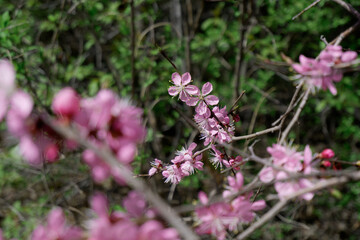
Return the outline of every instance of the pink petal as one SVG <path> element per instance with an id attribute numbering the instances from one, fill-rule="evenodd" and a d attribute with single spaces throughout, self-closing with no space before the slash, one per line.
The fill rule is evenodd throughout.
<path id="1" fill-rule="evenodd" d="M 357 53 L 353 51 L 347 51 L 343 53 L 341 57 L 341 61 L 344 62 L 350 62 L 356 59 L 357 57 Z"/>
<path id="2" fill-rule="evenodd" d="M 184 91 L 181 91 L 180 94 L 180 98 L 179 96 L 180 100 L 182 100 L 183 102 L 187 102 L 189 98 L 189 94 Z"/>
<path id="3" fill-rule="evenodd" d="M 268 167 L 264 169 L 259 173 L 260 180 L 265 183 L 268 183 L 272 181 L 275 177 L 275 173 L 272 167 Z"/>
<path id="4" fill-rule="evenodd" d="M 104 194 L 100 193 L 96 193 L 91 199 L 90 204 L 92 208 L 96 213 L 99 217 L 108 217 L 108 203 L 107 199 Z"/>
<path id="5" fill-rule="evenodd" d="M 187 105 L 190 106 L 196 106 L 197 102 L 198 104 L 199 99 L 196 97 L 189 97 L 187 101 L 186 102 Z"/>
<path id="6" fill-rule="evenodd" d="M 19 143 L 20 151 L 21 153 L 27 162 L 34 165 L 38 165 L 41 164 L 40 151 L 38 147 L 30 137 L 26 136 L 20 139 L 20 145 Z"/>
<path id="7" fill-rule="evenodd" d="M 25 118 L 29 116 L 32 110 L 33 106 L 33 101 L 30 95 L 22 91 L 17 91 L 11 98 L 11 109 L 17 113 L 21 116 Z"/>
<path id="8" fill-rule="evenodd" d="M 169 87 L 168 91 L 169 95 L 174 96 L 178 95 L 180 91 L 179 92 L 179 88 L 175 86 L 170 86 L 172 87 Z"/>
<path id="9" fill-rule="evenodd" d="M 293 64 L 292 66 L 295 71 L 301 74 L 304 74 L 306 71 L 304 67 L 302 65 L 298 64 Z"/>
<path id="10" fill-rule="evenodd" d="M 193 152 L 197 145 L 196 143 L 191 143 L 189 147 L 188 146 L 188 151 Z"/>
<path id="11" fill-rule="evenodd" d="M 51 211 L 48 216 L 48 228 L 53 229 L 60 229 L 65 226 L 65 217 L 63 212 L 61 208 L 56 208 L 52 210 Z"/>
<path id="12" fill-rule="evenodd" d="M 332 75 L 332 80 L 336 82 L 342 81 L 341 80 L 343 76 L 344 75 L 340 72 Z"/>
<path id="13" fill-rule="evenodd" d="M 181 78 L 182 85 L 186 85 L 190 83 L 191 81 L 191 77 L 190 73 L 187 72 L 183 74 Z"/>
<path id="14" fill-rule="evenodd" d="M 337 90 L 332 82 L 329 82 L 328 87 L 328 88 L 332 94 L 332 95 L 336 95 L 337 94 Z"/>
<path id="15" fill-rule="evenodd" d="M 200 102 L 196 108 L 196 112 L 200 115 L 204 115 L 207 111 L 208 107 L 207 106 L 204 102 L 205 101 L 200 101 Z"/>
<path id="16" fill-rule="evenodd" d="M 198 195 L 200 201 L 203 205 L 207 205 L 208 201 L 208 197 L 207 196 L 203 191 L 200 191 Z"/>
<path id="17" fill-rule="evenodd" d="M 12 92 L 15 87 L 15 71 L 13 65 L 7 60 L 0 60 L 0 89 L 4 91 L 8 94 Z"/>
<path id="18" fill-rule="evenodd" d="M 309 165 L 312 160 L 312 155 L 311 150 L 309 146 L 310 145 L 306 145 L 306 146 L 304 150 L 304 163 L 307 165 Z"/>
<path id="19" fill-rule="evenodd" d="M 175 85 L 180 86 L 181 84 L 181 76 L 179 75 L 180 74 L 176 72 L 172 74 L 172 80 Z"/>
<path id="20" fill-rule="evenodd" d="M 302 66 L 303 65 L 307 65 L 312 64 L 314 59 L 308 58 L 303 55 L 300 55 L 299 60 Z"/>
<path id="21" fill-rule="evenodd" d="M 209 82 L 208 82 L 204 84 L 202 88 L 202 95 L 205 96 L 209 94 L 213 89 L 213 87 L 211 83 Z"/>
<path id="22" fill-rule="evenodd" d="M 260 200 L 255 202 L 254 202 L 251 207 L 251 210 L 256 211 L 264 209 L 266 206 L 266 204 L 264 200 Z"/>
<path id="23" fill-rule="evenodd" d="M 213 105 L 217 105 L 219 102 L 219 101 L 218 97 L 217 97 L 213 95 L 208 95 L 210 96 L 206 96 L 205 99 L 206 103 L 213 106 Z"/>
<path id="24" fill-rule="evenodd" d="M 188 93 L 191 95 L 198 96 L 200 92 L 200 91 L 197 86 L 191 85 L 189 85 L 185 87 L 185 89 L 187 92 Z"/>

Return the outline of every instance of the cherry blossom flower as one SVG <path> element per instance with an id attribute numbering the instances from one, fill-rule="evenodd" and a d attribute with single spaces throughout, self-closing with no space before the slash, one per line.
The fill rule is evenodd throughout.
<path id="1" fill-rule="evenodd" d="M 47 219 L 47 223 L 45 226 L 41 225 L 36 228 L 33 232 L 31 236 L 31 240 L 55 240 L 59 239 L 74 240 L 82 240 L 82 232 L 79 228 L 67 226 L 65 218 L 63 211 L 59 208 L 54 208 L 49 214 Z"/>
<path id="2" fill-rule="evenodd" d="M 176 72 L 172 74 L 172 83 L 176 86 L 172 86 L 168 89 L 168 93 L 172 96 L 176 96 L 179 95 L 179 99 L 184 102 L 188 101 L 191 95 L 198 95 L 199 93 L 199 88 L 193 85 L 188 85 L 191 81 L 191 77 L 190 73 L 184 73 L 181 77 L 179 73 Z"/>
<path id="3" fill-rule="evenodd" d="M 210 161 L 214 166 L 216 168 L 220 166 L 221 168 L 224 160 L 224 154 L 222 153 L 217 149 L 216 149 L 215 145 L 211 145 L 211 149 L 214 151 L 213 156 L 211 159 L 210 157 Z"/>
<path id="4" fill-rule="evenodd" d="M 52 104 L 52 109 L 54 113 L 62 117 L 70 118 L 74 116 L 79 112 L 80 108 L 80 99 L 75 90 L 69 87 L 66 87 L 57 93 L 54 98 Z"/>
<path id="5" fill-rule="evenodd" d="M 337 91 L 333 82 L 338 82 L 342 80 L 343 75 L 340 69 L 335 68 L 336 65 L 342 63 L 350 62 L 356 59 L 358 53 L 350 51 L 343 52 L 341 47 L 339 46 L 328 45 L 319 55 L 318 59 L 308 58 L 302 55 L 299 56 L 300 64 L 293 64 L 292 66 L 296 72 L 303 76 L 306 83 L 308 87 L 312 89 L 317 88 L 321 88 L 324 90 L 329 89 L 332 94 L 336 96 Z"/>
<path id="6" fill-rule="evenodd" d="M 148 176 L 152 176 L 158 172 L 162 170 L 163 166 L 163 165 L 162 161 L 156 158 L 155 158 L 153 162 L 151 164 L 152 168 L 150 169 L 148 174 L 150 175 Z"/>
<path id="7" fill-rule="evenodd" d="M 195 110 L 200 115 L 204 115 L 205 113 L 207 116 L 210 112 L 209 105 L 211 106 L 216 105 L 219 103 L 219 98 L 213 95 L 209 95 L 213 88 L 212 83 L 208 82 L 203 85 L 201 92 L 198 96 L 194 97 L 190 97 L 186 103 L 186 104 L 190 106 L 194 106 L 198 105 Z"/>
<path id="8" fill-rule="evenodd" d="M 295 151 L 295 149 L 277 144 L 272 144 L 274 146 L 266 148 L 272 157 L 272 163 L 277 166 L 283 168 L 289 172 L 303 172 L 304 174 L 308 174 L 316 170 L 312 169 L 311 163 L 313 159 L 310 147 L 307 145 L 305 148 L 303 153 Z M 284 199 L 288 196 L 304 188 L 309 187 L 314 185 L 310 180 L 306 179 L 297 179 L 286 181 L 281 180 L 288 178 L 288 173 L 282 171 L 276 170 L 271 167 L 266 167 L 261 170 L 259 174 L 260 180 L 263 182 L 268 183 L 276 179 L 275 188 L 280 199 Z M 312 193 L 302 194 L 301 198 L 307 200 L 311 200 L 314 194 Z"/>
<path id="9" fill-rule="evenodd" d="M 197 221 L 199 226 L 196 228 L 196 232 L 201 235 L 206 234 L 210 234 L 214 236 L 218 239 L 225 239 L 227 230 L 234 231 L 238 230 L 238 225 L 251 222 L 255 216 L 254 211 L 262 210 L 266 206 L 265 202 L 262 200 L 251 202 L 249 198 L 251 194 L 247 196 L 239 196 L 230 202 L 218 202 L 208 205 L 208 199 L 205 193 L 201 192 L 199 194 L 199 200 L 204 206 L 196 208 L 195 212 Z M 235 178 L 229 178 L 232 185 L 227 187 L 228 191 L 241 189 L 243 183 L 242 176 L 239 172 Z M 226 196 L 231 196 L 227 193 L 225 193 Z"/>
<path id="10" fill-rule="evenodd" d="M 106 197 L 102 194 L 98 193 L 93 196 L 91 203 L 92 208 L 98 216 L 98 218 L 93 219 L 89 222 L 90 232 L 90 236 L 89 240 L 169 240 L 177 240 L 179 239 L 177 231 L 172 228 L 164 228 L 160 222 L 152 219 L 156 217 L 156 215 L 154 211 L 147 209 L 146 203 L 142 196 L 136 192 L 132 191 L 123 201 L 123 205 L 127 212 L 123 212 L 115 211 L 109 214 L 109 206 Z"/>

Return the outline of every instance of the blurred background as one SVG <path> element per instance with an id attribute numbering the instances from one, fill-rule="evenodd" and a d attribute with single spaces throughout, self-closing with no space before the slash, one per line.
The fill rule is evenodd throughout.
<path id="1" fill-rule="evenodd" d="M 313 1 L 301 0 L 225 1 L 207 0 L 124 0 L 120 1 L 102 0 L 0 0 L 0 57 L 11 59 L 16 68 L 18 85 L 32 95 L 38 108 L 50 111 L 50 105 L 55 92 L 66 86 L 72 86 L 82 97 L 93 96 L 102 88 L 110 88 L 123 97 L 144 109 L 144 121 L 148 131 L 146 142 L 139 147 L 139 152 L 134 165 L 135 174 L 147 173 L 150 162 L 156 157 L 166 162 L 170 160 L 181 147 L 194 141 L 202 147 L 199 133 L 192 121 L 193 109 L 170 97 L 167 92 L 172 72 L 190 72 L 195 85 L 200 87 L 209 80 L 214 86 L 213 93 L 221 99 L 219 105 L 230 109 L 234 101 L 242 91 L 247 91 L 239 103 L 238 112 L 241 120 L 236 125 L 236 135 L 244 135 L 268 128 L 286 109 L 295 90 L 294 72 L 282 58 L 282 53 L 297 62 L 300 54 L 314 58 L 325 46 L 325 41 L 329 42 L 357 21 L 346 10 L 331 1 L 323 1 L 296 19 L 291 19 Z M 39 168 L 29 167 L 19 156 L 16 143 L 6 132 L 5 124 L 1 123 L 0 129 L 0 224 L 8 238 L 26 239 L 35 226 L 54 205 L 62 206 L 72 222 L 82 225 L 87 216 L 88 198 L 96 189 L 106 192 L 115 209 L 121 209 L 120 201 L 129 188 L 118 186 L 110 180 L 100 184 L 94 184 L 89 175 L 89 169 L 81 163 L 80 153 L 64 154 L 59 162 Z M 347 73 L 342 81 L 336 84 L 338 95 L 334 96 L 329 92 L 321 91 L 311 96 L 300 118 L 289 137 L 300 151 L 308 143 L 314 152 L 319 152 L 326 148 L 333 148 L 338 159 L 351 162 L 360 160 L 360 73 Z M 323 191 L 311 202 L 295 201 L 272 221 L 252 235 L 251 239 L 360 239 L 360 183 L 352 183 L 348 185 Z M 205 170 L 185 179 L 176 188 L 164 183 L 160 175 L 148 180 L 152 187 L 173 205 L 190 204 L 197 198 L 197 192 L 201 189 L 207 192 L 221 190 L 226 176 L 213 168 L 207 159 L 210 155 L 204 154 Z M 266 147 L 276 142 L 278 134 L 274 133 L 261 137 L 254 150 L 261 156 L 267 157 Z M 360 31 L 355 31 L 342 42 L 343 48 L 360 52 Z M 248 182 L 261 169 L 255 164 L 249 164 L 242 170 Z M 273 188 L 259 190 L 258 199 L 275 192 Z M 244 150 L 251 142 L 236 142 L 235 147 Z M 360 11 L 360 1 L 348 0 L 356 9 Z"/>

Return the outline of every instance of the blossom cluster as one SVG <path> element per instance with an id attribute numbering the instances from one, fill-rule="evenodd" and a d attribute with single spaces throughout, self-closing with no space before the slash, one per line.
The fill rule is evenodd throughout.
<path id="1" fill-rule="evenodd" d="M 293 148 L 287 146 L 283 146 L 278 144 L 273 144 L 273 146 L 266 149 L 271 154 L 272 158 L 271 164 L 275 167 L 266 167 L 259 173 L 260 179 L 263 183 L 268 183 L 274 180 L 278 180 L 275 184 L 275 188 L 277 192 L 280 199 L 283 199 L 292 194 L 304 188 L 307 188 L 313 186 L 313 183 L 309 180 L 305 178 L 289 180 L 290 181 L 282 181 L 282 180 L 290 177 L 290 174 L 294 174 L 299 173 L 308 174 L 318 171 L 312 167 L 313 156 L 310 148 L 307 144 L 303 152 L 298 152 Z M 306 200 L 311 200 L 315 194 L 311 193 L 307 193 L 300 196 Z"/>
<path id="2" fill-rule="evenodd" d="M 171 96 L 179 96 L 179 99 L 184 102 L 189 106 L 195 107 L 195 111 L 194 120 L 198 125 L 204 140 L 205 147 L 210 144 L 215 154 L 211 161 L 216 167 L 221 166 L 231 167 L 236 170 L 240 170 L 238 165 L 242 160 L 242 156 L 233 157 L 229 157 L 224 153 L 216 149 L 215 145 L 219 143 L 227 143 L 231 142 L 234 131 L 233 121 L 226 110 L 226 107 L 221 108 L 217 105 L 220 99 L 214 95 L 210 95 L 213 89 L 212 83 L 208 82 L 203 85 L 201 91 L 194 85 L 188 85 L 192 82 L 190 73 L 185 73 L 182 75 L 176 72 L 172 74 L 171 82 L 175 85 L 170 87 L 168 91 Z M 152 167 L 149 171 L 150 176 L 160 172 L 165 178 L 165 182 L 178 183 L 186 176 L 194 173 L 195 169 L 202 170 L 203 165 L 201 154 L 193 154 L 196 144 L 192 143 L 187 150 L 184 148 L 176 153 L 177 156 L 170 162 L 173 164 L 164 164 L 161 160 L 156 159 L 151 163 Z"/>
<path id="3" fill-rule="evenodd" d="M 106 197 L 100 193 L 95 194 L 91 200 L 91 206 L 96 216 L 87 222 L 87 231 L 74 226 L 67 225 L 64 213 L 60 208 L 54 208 L 48 215 L 46 224 L 37 226 L 31 235 L 31 240 L 53 240 L 57 239 L 72 240 L 80 240 L 84 239 L 93 240 L 175 240 L 179 239 L 177 231 L 172 228 L 165 228 L 162 223 L 155 219 L 157 215 L 155 210 L 148 208 L 146 203 L 142 196 L 133 190 L 124 199 L 122 204 L 127 212 L 116 211 L 109 213 L 108 203 Z M 0 240 L 5 240 L 5 239 L 0 228 Z"/>
<path id="4" fill-rule="evenodd" d="M 118 98 L 115 93 L 109 90 L 100 90 L 95 97 L 89 98 L 82 98 L 76 93 L 74 89 L 68 87 L 59 91 L 54 98 L 52 104 L 52 109 L 56 116 L 56 123 L 66 125 L 75 125 L 81 136 L 87 139 L 97 146 L 110 148 L 119 161 L 129 168 L 136 154 L 136 145 L 144 140 L 146 132 L 141 121 L 142 110 L 131 105 L 129 101 Z M 62 149 L 67 149 L 71 150 L 77 147 L 76 141 L 64 139 L 60 136 L 49 126 L 45 122 L 40 114 L 35 114 L 33 110 L 33 101 L 30 95 L 20 90 L 17 90 L 15 86 L 15 73 L 14 68 L 10 62 L 6 60 L 0 60 L 0 70 L 1 74 L 0 81 L 0 121 L 6 116 L 6 120 L 8 129 L 14 136 L 18 137 L 20 150 L 23 156 L 27 162 L 33 165 L 39 165 L 45 162 L 54 162 L 58 160 Z M 86 149 L 82 155 L 84 162 L 90 166 L 95 181 L 100 182 L 112 175 L 118 182 L 122 182 L 119 174 L 112 169 L 90 149 Z"/>
<path id="5" fill-rule="evenodd" d="M 204 139 L 204 144 L 205 146 L 211 143 L 219 143 L 230 142 L 231 138 L 234 134 L 234 128 L 226 110 L 226 107 L 221 108 L 216 105 L 219 103 L 219 98 L 214 95 L 209 95 L 214 88 L 210 82 L 205 83 L 200 91 L 198 87 L 194 85 L 188 85 L 191 81 L 191 77 L 190 73 L 184 73 L 181 77 L 179 73 L 176 72 L 172 74 L 172 83 L 176 86 L 171 86 L 168 91 L 171 96 L 175 96 L 179 95 L 179 99 L 184 102 L 189 106 L 196 106 L 195 111 L 196 113 L 194 118 L 200 129 Z M 213 105 L 213 108 L 209 107 Z"/>
<path id="6" fill-rule="evenodd" d="M 194 154 L 193 152 L 198 144 L 192 143 L 188 148 L 182 148 L 182 150 L 176 152 L 176 156 L 172 161 L 171 159 L 172 164 L 165 166 L 161 160 L 157 159 L 152 163 L 152 167 L 149 171 L 149 175 L 151 176 L 158 172 L 162 172 L 162 175 L 166 178 L 165 183 L 169 182 L 177 184 L 186 176 L 188 176 L 194 173 L 196 168 L 198 171 L 203 169 L 202 154 Z"/>
<path id="7" fill-rule="evenodd" d="M 145 201 L 140 194 L 132 190 L 123 201 L 123 205 L 127 212 L 114 211 L 109 214 L 109 208 L 107 200 L 104 195 L 99 193 L 94 196 L 91 201 L 91 207 L 97 215 L 97 217 L 89 221 L 88 225 L 90 233 L 89 240 L 167 240 L 175 240 L 179 239 L 177 231 L 172 228 L 164 228 L 162 224 L 159 221 L 155 220 L 156 212 L 152 209 L 148 209 Z"/>
<path id="8" fill-rule="evenodd" d="M 308 58 L 301 54 L 299 58 L 301 64 L 293 64 L 292 66 L 299 74 L 303 76 L 307 86 L 312 89 L 317 88 L 321 88 L 324 90 L 329 89 L 332 94 L 335 95 L 337 94 L 337 90 L 335 87 L 333 82 L 340 82 L 343 76 L 341 69 L 337 68 L 341 63 L 346 63 L 351 62 L 357 58 L 357 53 L 353 51 L 347 51 L 343 52 L 341 46 L 328 45 L 320 54 L 317 59 Z"/>
<path id="9" fill-rule="evenodd" d="M 30 95 L 23 91 L 16 89 L 15 82 L 15 73 L 13 65 L 8 60 L 0 60 L 0 71 L 1 75 L 0 80 L 0 122 L 5 116 L 9 132 L 18 138 L 20 150 L 23 156 L 30 164 L 37 165 L 44 161 L 53 162 L 58 159 L 59 143 L 59 136 L 52 131 L 42 120 L 39 116 L 32 115 L 34 103 Z"/>
<path id="10" fill-rule="evenodd" d="M 228 176 L 228 184 L 223 194 L 224 201 L 213 203 L 209 203 L 209 199 L 204 192 L 199 192 L 199 199 L 203 206 L 197 208 L 195 212 L 198 225 L 196 229 L 197 233 L 202 235 L 206 234 L 210 234 L 221 240 L 225 239 L 227 231 L 237 231 L 240 224 L 252 222 L 255 216 L 255 212 L 264 209 L 266 205 L 264 200 L 252 201 L 251 200 L 252 193 L 238 196 L 232 200 L 232 196 L 243 189 L 244 180 L 241 173 L 237 171 L 235 177 Z"/>

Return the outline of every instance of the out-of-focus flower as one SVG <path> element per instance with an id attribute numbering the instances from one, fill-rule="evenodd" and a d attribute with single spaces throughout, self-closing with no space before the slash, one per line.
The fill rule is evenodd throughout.
<path id="1" fill-rule="evenodd" d="M 59 208 L 54 208 L 49 214 L 47 220 L 47 224 L 43 226 L 43 225 L 38 226 L 33 232 L 31 236 L 31 240 L 56 240 L 60 239 L 73 240 L 82 240 L 82 232 L 79 228 L 66 225 L 65 217 L 63 211 Z"/>

